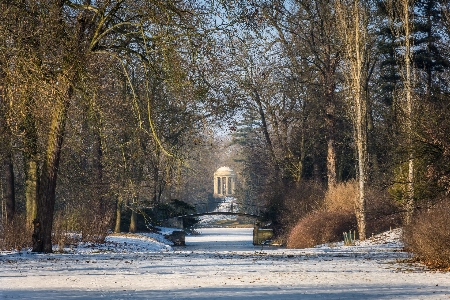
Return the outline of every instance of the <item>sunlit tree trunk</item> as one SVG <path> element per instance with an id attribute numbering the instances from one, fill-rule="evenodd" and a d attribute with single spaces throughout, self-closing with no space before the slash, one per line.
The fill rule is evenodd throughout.
<path id="1" fill-rule="evenodd" d="M 131 233 L 135 233 L 137 229 L 137 214 L 134 208 L 132 210 L 130 222 L 129 231 Z"/>
<path id="2" fill-rule="evenodd" d="M 413 117 L 413 104 L 412 89 L 411 52 L 412 47 L 410 38 L 411 34 L 410 16 L 411 7 L 410 0 L 401 0 L 402 12 L 402 18 L 405 35 L 405 49 L 404 62 L 405 64 L 404 85 L 406 100 L 406 115 L 408 142 L 408 177 L 407 200 L 407 214 L 406 223 L 410 223 L 414 209 L 414 193 L 415 195 L 414 186 L 414 162 L 413 141 L 412 137 L 413 131 L 412 125 Z"/>
<path id="3" fill-rule="evenodd" d="M 37 207 L 36 203 L 37 191 L 37 185 L 38 173 L 36 160 L 30 158 L 27 162 L 26 178 L 25 187 L 26 209 L 26 214 L 27 226 L 31 228 L 33 224 L 33 220 L 36 219 L 36 213 Z"/>
<path id="4" fill-rule="evenodd" d="M 335 129 L 336 125 L 335 118 L 335 114 L 334 91 L 330 88 L 328 82 L 327 89 L 325 94 L 326 104 L 326 120 L 325 118 L 327 129 L 327 175 L 328 189 L 333 188 L 336 184 L 337 180 L 336 169 L 336 160 L 335 137 Z"/>
<path id="5" fill-rule="evenodd" d="M 135 233 L 137 230 L 137 212 L 139 200 L 139 197 L 137 193 L 133 198 L 133 201 L 130 206 L 131 206 L 131 216 L 129 230 L 130 233 Z"/>
<path id="6" fill-rule="evenodd" d="M 61 152 L 69 104 L 73 93 L 73 87 L 69 86 L 63 98 L 57 99 L 54 107 L 50 131 L 48 136 L 47 145 L 40 178 L 37 197 L 37 213 L 34 222 L 33 245 L 33 252 L 43 252 L 48 253 L 52 252 L 52 229 L 56 195 L 56 184 Z"/>
<path id="7" fill-rule="evenodd" d="M 25 133 L 24 132 L 25 140 L 25 160 L 26 176 L 25 187 L 26 209 L 26 219 L 28 227 L 32 229 L 33 221 L 36 217 L 36 202 L 38 183 L 38 177 L 39 173 L 38 170 L 37 139 L 38 139 L 37 135 L 36 122 L 30 110 L 34 108 L 35 104 L 31 101 L 27 101 L 26 109 L 26 114 L 24 123 Z"/>
<path id="8" fill-rule="evenodd" d="M 367 65 L 367 58 L 368 26 L 367 22 L 368 14 L 367 9 L 361 1 L 353 0 L 336 2 L 336 9 L 338 16 L 338 26 L 337 30 L 341 33 L 344 44 L 345 66 L 345 72 L 347 84 L 349 100 L 349 107 L 353 122 L 355 146 L 357 161 L 358 198 L 356 202 L 356 215 L 358 223 L 358 231 L 360 241 L 366 239 L 366 196 L 367 144 L 367 101 L 366 97 L 367 93 L 364 92 L 364 85 L 367 78 L 364 77 L 365 69 Z"/>

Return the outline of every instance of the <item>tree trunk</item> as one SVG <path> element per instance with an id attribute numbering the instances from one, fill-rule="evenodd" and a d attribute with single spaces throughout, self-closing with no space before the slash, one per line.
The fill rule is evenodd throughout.
<path id="1" fill-rule="evenodd" d="M 336 8 L 338 19 L 338 29 L 343 39 L 345 49 L 346 63 L 347 70 L 345 71 L 349 90 L 349 97 L 350 103 L 349 108 L 353 122 L 355 146 L 357 161 L 357 176 L 359 191 L 356 203 L 356 209 L 355 213 L 357 218 L 359 239 L 363 241 L 366 237 L 366 207 L 365 190 L 366 180 L 367 158 L 367 95 L 364 91 L 365 82 L 368 80 L 369 75 L 364 77 L 367 65 L 368 55 L 367 48 L 368 30 L 366 21 L 368 16 L 367 8 L 365 3 L 355 0 L 344 1 L 336 1 Z"/>
<path id="2" fill-rule="evenodd" d="M 1 166 L 5 180 L 4 189 L 4 193 L 6 221 L 8 223 L 13 220 L 15 213 L 15 191 L 14 172 L 12 156 L 12 150 L 11 141 L 12 135 L 6 118 L 7 104 L 5 96 L 5 88 L 4 81 L 5 75 L 0 68 L 0 137 L 3 142 L 0 146 L 0 156 Z"/>
<path id="3" fill-rule="evenodd" d="M 356 127 L 356 142 L 358 162 L 358 175 L 359 189 L 358 210 L 357 214 L 358 220 L 358 227 L 359 239 L 362 240 L 366 239 L 366 225 L 365 210 L 366 206 L 365 191 L 366 174 L 367 138 L 367 130 L 366 126 L 367 122 L 367 109 L 365 100 L 362 91 L 362 80 L 361 76 L 363 65 L 363 61 L 361 45 L 362 36 L 360 34 L 360 28 L 355 25 L 355 47 L 356 59 L 353 76 L 355 81 L 354 88 L 354 98 L 356 119 L 355 129 Z M 355 22 L 358 26 L 360 16 L 359 9 L 355 8 L 355 15 L 356 18 Z M 354 7 L 358 7 L 356 3 Z"/>
<path id="4" fill-rule="evenodd" d="M 122 205 L 123 201 L 121 196 L 120 195 L 117 201 L 116 210 L 116 216 L 115 227 L 114 232 L 116 233 L 120 233 L 121 231 L 121 225 L 122 209 Z"/>
<path id="5" fill-rule="evenodd" d="M 270 137 L 270 136 L 266 119 L 265 114 L 260 96 L 257 90 L 255 89 L 253 90 L 254 94 L 254 97 L 258 107 L 258 111 L 261 119 L 263 133 L 265 138 L 266 144 L 270 154 L 272 160 L 274 164 L 276 179 L 279 180 L 281 179 L 280 172 L 280 167 L 278 163 L 272 141 Z"/>
<path id="6" fill-rule="evenodd" d="M 410 20 L 414 15 L 413 3 L 409 0 L 404 0 L 398 1 L 390 0 L 388 4 L 390 16 L 394 21 L 398 15 L 402 24 L 401 29 L 393 28 L 398 40 L 401 41 L 399 46 L 404 49 L 404 53 L 402 65 L 404 65 L 402 72 L 403 88 L 403 92 L 406 102 L 404 106 L 405 120 L 404 129 L 407 137 L 408 169 L 408 178 L 406 188 L 406 224 L 410 223 L 414 210 L 414 202 L 415 192 L 414 188 L 415 172 L 413 137 L 413 91 L 414 87 L 413 80 L 412 67 L 411 65 L 413 60 L 412 55 L 413 45 L 411 29 L 413 25 Z M 427 100 L 428 100 L 431 82 L 430 84 L 431 73 L 427 70 Z"/>
<path id="7" fill-rule="evenodd" d="M 26 219 L 28 228 L 32 228 L 33 221 L 36 217 L 36 202 L 38 183 L 38 166 L 39 164 L 37 159 L 38 155 L 37 153 L 38 137 L 36 120 L 31 110 L 35 108 L 36 104 L 34 100 L 30 97 L 27 100 L 25 111 L 25 118 L 23 122 L 24 130 L 24 134 L 25 142 L 24 140 L 25 154 L 25 166 L 26 176 L 25 187 L 26 209 Z"/>
<path id="8" fill-rule="evenodd" d="M 412 137 L 413 133 L 412 123 L 413 117 L 413 109 L 412 86 L 411 59 L 411 43 L 410 38 L 411 32 L 409 17 L 410 19 L 410 9 L 409 0 L 403 0 L 401 4 L 403 9 L 402 8 L 403 21 L 405 33 L 405 54 L 404 58 L 405 68 L 404 85 L 406 96 L 406 112 L 407 124 L 408 146 L 408 174 L 407 197 L 407 211 L 406 224 L 410 223 L 414 210 L 414 180 L 415 182 L 414 173 L 414 162 L 413 141 Z M 429 84 L 428 86 L 427 94 L 430 89 Z"/>
<path id="9" fill-rule="evenodd" d="M 336 162 L 335 143 L 334 138 L 329 138 L 327 142 L 327 170 L 328 186 L 328 190 L 331 187 L 335 186 L 337 181 L 336 170 Z"/>
<path id="10" fill-rule="evenodd" d="M 336 185 L 337 180 L 336 171 L 336 160 L 335 143 L 334 138 L 329 137 L 327 143 L 327 167 L 328 189 Z"/>
<path id="11" fill-rule="evenodd" d="M 135 233 L 137 229 L 137 215 L 135 210 L 133 206 L 130 222 L 129 231 L 131 233 Z"/>
<path id="12" fill-rule="evenodd" d="M 357 216 L 358 226 L 359 239 L 362 240 L 366 239 L 366 217 L 365 219 L 366 211 L 365 187 L 366 171 L 365 173 L 366 165 L 366 150 L 364 129 L 362 125 L 362 113 L 357 113 L 358 115 L 357 119 L 358 119 L 356 127 L 356 142 L 358 162 L 358 185 L 359 187 L 358 192 L 359 192 L 358 196 L 356 216 Z M 361 111 L 361 108 L 358 110 Z"/>
<path id="13" fill-rule="evenodd" d="M 27 176 L 25 184 L 26 209 L 26 217 L 27 225 L 30 229 L 33 225 L 33 222 L 36 218 L 36 214 L 37 206 L 36 202 L 37 192 L 37 180 L 38 176 L 37 163 L 34 159 L 29 159 L 27 163 L 27 169 L 26 176 Z"/>
<path id="14" fill-rule="evenodd" d="M 326 116 L 327 140 L 327 175 L 328 189 L 329 189 L 335 186 L 337 181 L 336 170 L 336 161 L 335 138 L 335 106 L 333 96 L 333 92 L 328 89 L 325 96 L 326 100 Z"/>
<path id="15" fill-rule="evenodd" d="M 63 139 L 69 104 L 73 93 L 73 87 L 69 86 L 63 99 L 57 99 L 55 104 L 51 127 L 48 138 L 48 142 L 40 177 L 37 198 L 37 213 L 34 221 L 33 246 L 33 252 L 37 252 L 52 253 L 52 230 L 56 193 L 57 176 Z"/>
<path id="16" fill-rule="evenodd" d="M 16 209 L 15 206 L 15 184 L 14 179 L 13 164 L 12 160 L 11 153 L 7 153 L 5 156 L 3 165 L 4 169 L 5 182 L 4 189 L 4 193 L 6 213 L 6 222 L 9 223 L 14 219 Z"/>
<path id="17" fill-rule="evenodd" d="M 94 152 L 93 167 L 95 182 L 95 191 L 94 189 L 95 197 L 95 204 L 97 207 L 98 213 L 101 219 L 103 220 L 105 216 L 106 212 L 106 206 L 103 195 L 104 191 L 103 182 L 103 153 L 100 129 L 96 127 L 94 134 L 94 141 L 93 150 Z"/>

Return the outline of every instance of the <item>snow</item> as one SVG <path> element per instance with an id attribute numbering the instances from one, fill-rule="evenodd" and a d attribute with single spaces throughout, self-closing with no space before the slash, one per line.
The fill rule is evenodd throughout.
<path id="1" fill-rule="evenodd" d="M 206 227 L 214 227 L 217 222 L 224 221 L 235 221 L 239 218 L 235 215 L 206 215 L 198 217 L 199 222 L 197 223 L 201 226 Z M 213 211 L 218 212 L 233 212 L 235 213 L 240 212 L 240 206 L 236 198 L 228 196 L 229 197 L 224 197 L 223 201 L 217 205 L 217 208 Z"/>
<path id="2" fill-rule="evenodd" d="M 200 235 L 186 236 L 186 247 L 172 247 L 164 243 L 164 239 L 153 234 L 137 235 L 126 234 L 109 236 L 105 245 L 84 244 L 77 248 L 66 249 L 66 253 L 44 254 L 34 254 L 26 251 L 16 252 L 0 252 L 0 299 L 96 299 L 100 298 L 117 299 L 312 299 L 450 299 L 450 273 L 430 271 L 420 265 L 408 262 L 409 254 L 404 252 L 400 241 L 401 229 L 396 229 L 351 246 L 345 246 L 341 243 L 323 245 L 307 249 L 290 249 L 268 246 L 252 246 L 252 228 L 199 228 Z"/>

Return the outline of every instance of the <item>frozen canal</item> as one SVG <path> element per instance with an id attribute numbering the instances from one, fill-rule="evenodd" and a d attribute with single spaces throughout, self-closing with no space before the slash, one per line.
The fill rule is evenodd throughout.
<path id="1" fill-rule="evenodd" d="M 238 250 L 241 251 L 254 251 L 262 248 L 260 247 L 255 247 L 252 243 L 252 236 L 253 228 L 202 228 L 197 230 L 200 234 L 188 236 L 186 238 L 186 245 L 185 250 L 201 252 L 230 251 Z M 183 248 L 179 248 L 180 251 Z"/>
<path id="2" fill-rule="evenodd" d="M 389 241 L 389 233 L 386 240 L 349 247 L 339 245 L 299 250 L 289 250 L 280 248 L 254 247 L 252 243 L 252 229 L 219 229 L 209 228 L 201 230 L 201 235 L 190 236 L 186 240 L 187 246 L 176 248 L 172 251 L 163 250 L 156 252 L 137 250 L 125 253 L 113 253 L 103 250 L 84 253 L 41 255 L 22 253 L 1 253 L 0 258 L 0 299 L 230 299 L 400 299 L 450 299 L 450 274 L 426 271 L 417 265 L 397 262 L 409 256 L 400 250 L 398 244 Z M 127 240 L 125 245 L 131 247 L 133 241 Z"/>

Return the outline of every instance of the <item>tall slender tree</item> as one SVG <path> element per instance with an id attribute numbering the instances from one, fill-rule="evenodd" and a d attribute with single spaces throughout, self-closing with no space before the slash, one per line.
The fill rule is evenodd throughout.
<path id="1" fill-rule="evenodd" d="M 359 238 L 363 241 L 366 237 L 366 191 L 367 171 L 368 167 L 367 160 L 367 100 L 368 102 L 367 84 L 370 77 L 369 64 L 369 58 L 370 48 L 372 44 L 369 29 L 369 23 L 370 7 L 367 3 L 351 0 L 344 0 L 340 1 L 336 1 L 337 23 L 337 28 L 342 36 L 344 52 L 344 72 L 346 79 L 346 88 L 349 101 L 348 105 L 350 114 L 353 122 L 355 147 L 357 162 L 358 196 L 356 203 L 356 213 L 358 224 L 358 228 Z"/>
<path id="2" fill-rule="evenodd" d="M 413 92 L 414 88 L 413 75 L 413 19 L 414 1 L 408 0 L 402 0 L 400 1 L 389 1 L 387 4 L 390 14 L 392 30 L 395 34 L 400 48 L 404 50 L 399 54 L 401 57 L 400 65 L 403 84 L 402 98 L 404 98 L 404 106 L 405 126 L 405 130 L 407 137 L 408 168 L 407 193 L 406 205 L 407 209 L 406 223 L 410 223 L 414 209 L 414 179 L 415 175 L 414 158 L 413 131 L 414 109 Z M 397 22 L 397 17 L 400 22 Z"/>

